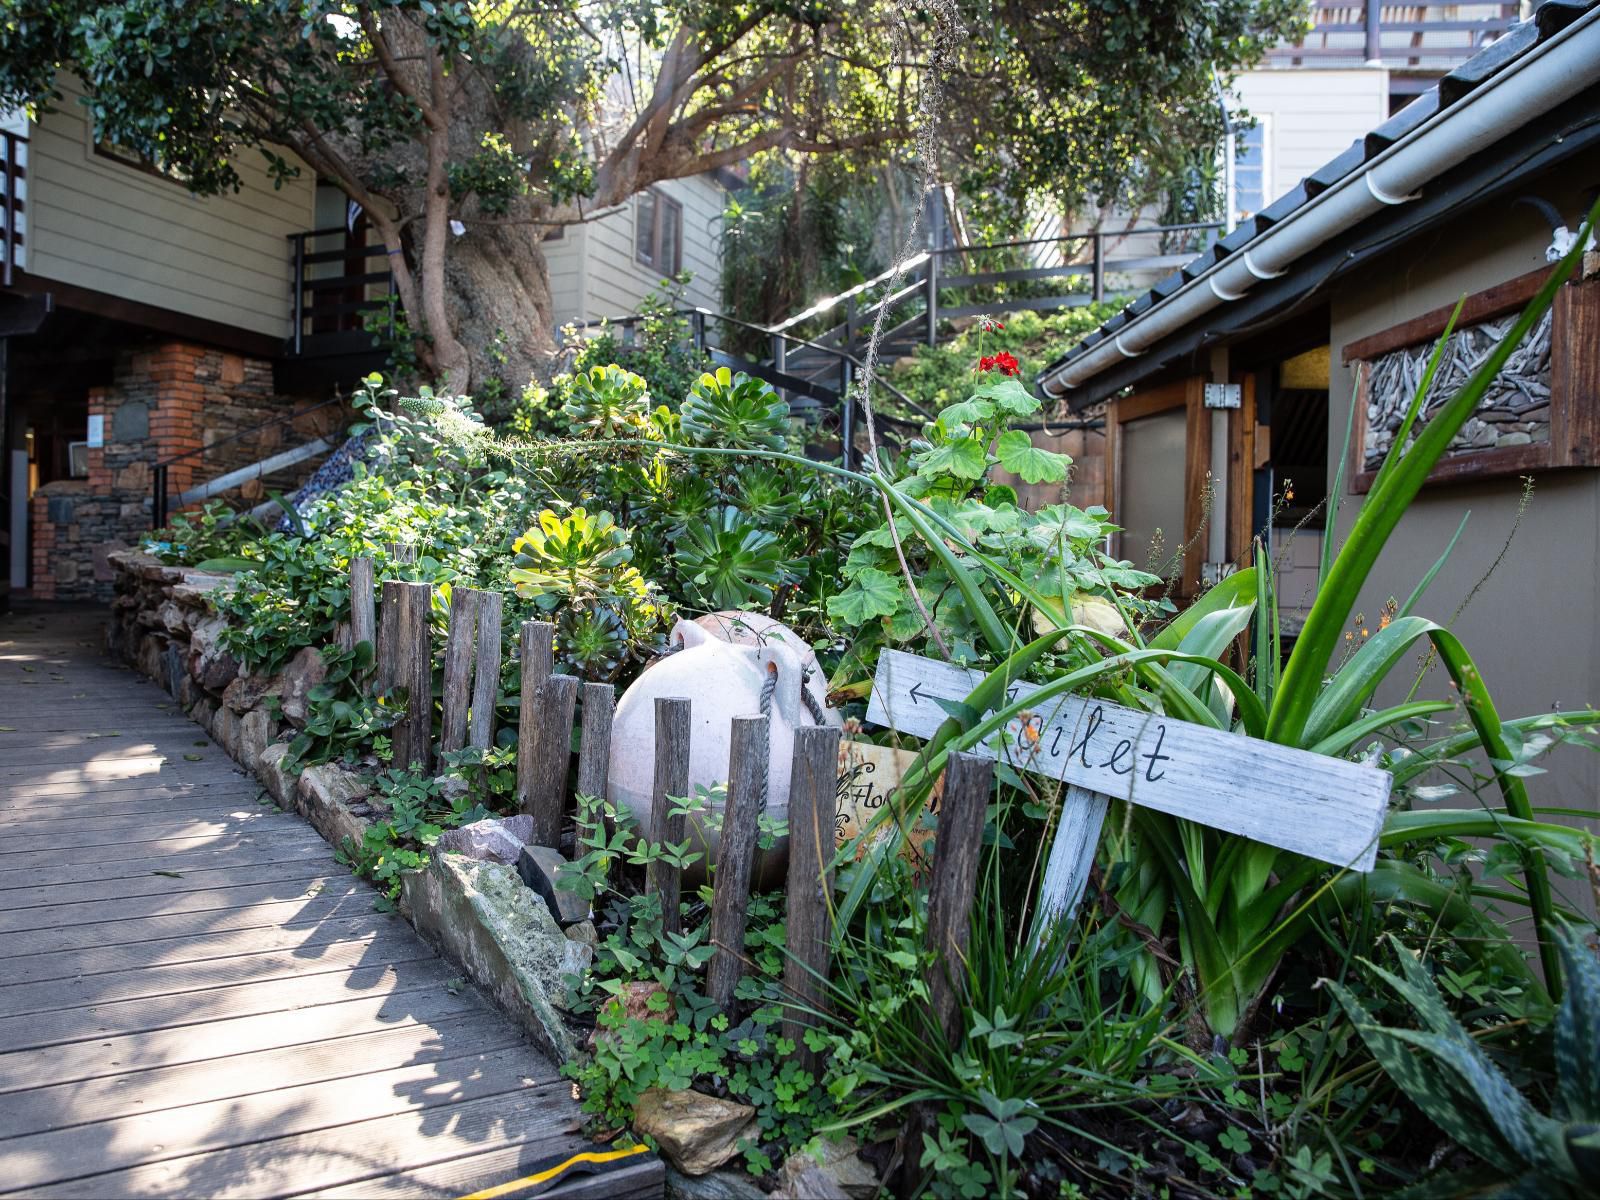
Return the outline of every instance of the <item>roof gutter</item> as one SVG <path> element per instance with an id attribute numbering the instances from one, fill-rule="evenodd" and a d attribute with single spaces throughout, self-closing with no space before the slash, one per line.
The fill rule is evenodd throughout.
<path id="1" fill-rule="evenodd" d="M 1600 81 L 1600 8 L 1596 8 L 1522 55 L 1471 92 L 1401 138 L 1364 165 L 1117 330 L 1115 334 L 1040 378 L 1045 393 L 1058 397 L 1124 360 L 1139 357 L 1160 342 L 1218 307 L 1243 298 L 1257 283 L 1284 275 L 1298 259 L 1388 207 L 1414 201 L 1423 186 L 1463 160 Z"/>

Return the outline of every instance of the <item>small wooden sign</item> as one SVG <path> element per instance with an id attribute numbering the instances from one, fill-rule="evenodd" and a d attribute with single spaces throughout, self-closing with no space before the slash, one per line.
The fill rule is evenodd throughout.
<path id="1" fill-rule="evenodd" d="M 1378 834 L 1385 818 L 1392 778 L 1383 770 L 1083 697 L 1051 697 L 1007 726 L 1003 755 L 1013 766 L 1063 781 L 1084 792 L 1125 800 L 1349 869 L 1370 871 L 1376 859 Z M 930 737 L 948 716 L 939 700 L 962 701 L 983 678 L 983 673 L 888 649 L 881 654 L 866 719 L 920 737 Z M 1034 693 L 1037 686 L 1020 682 L 1008 689 L 1007 704 Z M 993 742 L 973 752 L 998 756 Z"/>
<path id="2" fill-rule="evenodd" d="M 902 779 L 917 757 L 918 752 L 843 739 L 839 747 L 839 778 L 835 828 L 837 845 L 842 846 L 865 830 L 891 800 Z M 920 824 L 906 831 L 908 840 L 919 848 L 932 834 L 932 829 Z M 937 813 L 943 785 L 942 775 L 935 783 L 926 811 Z"/>

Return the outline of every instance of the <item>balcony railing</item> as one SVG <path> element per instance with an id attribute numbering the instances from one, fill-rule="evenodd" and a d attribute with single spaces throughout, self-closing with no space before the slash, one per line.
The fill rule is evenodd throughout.
<path id="1" fill-rule="evenodd" d="M 26 189 L 26 150 L 28 139 L 12 131 L 0 130 L 0 206 L 0 283 L 7 287 L 12 285 L 15 271 L 24 265 L 24 253 Z"/>
<path id="2" fill-rule="evenodd" d="M 1444 74 L 1504 34 L 1519 17 L 1519 3 L 1444 4 L 1434 3 L 1395 5 L 1368 0 L 1364 3 L 1314 3 L 1313 8 L 1314 27 L 1300 44 L 1270 49 L 1267 60 L 1274 66 L 1348 66 L 1364 63 L 1381 63 L 1389 68 Z"/>
<path id="3" fill-rule="evenodd" d="M 289 238 L 293 272 L 290 353 L 296 356 L 323 356 L 363 352 L 373 348 L 375 334 L 394 334 L 396 299 L 385 246 L 367 244 L 362 233 L 341 226 L 292 234 Z"/>

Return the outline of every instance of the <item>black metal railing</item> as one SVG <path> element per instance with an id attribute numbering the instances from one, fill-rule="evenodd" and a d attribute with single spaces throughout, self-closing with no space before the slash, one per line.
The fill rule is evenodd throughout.
<path id="1" fill-rule="evenodd" d="M 1370 62 L 1442 73 L 1452 69 L 1507 32 L 1520 16 L 1518 3 L 1461 4 L 1431 3 L 1392 5 L 1367 0 L 1355 3 L 1314 3 L 1312 29 L 1300 43 L 1269 49 L 1268 61 L 1274 65 L 1348 65 L 1354 62 Z"/>
<path id="2" fill-rule="evenodd" d="M 6 288 L 12 285 L 15 272 L 21 265 L 24 237 L 22 221 L 26 203 L 25 196 L 27 172 L 25 148 L 28 144 L 27 138 L 8 130 L 0 130 L 0 148 L 3 152 L 3 159 L 0 163 L 0 280 Z"/>
<path id="3" fill-rule="evenodd" d="M 366 244 L 363 232 L 354 232 L 342 226 L 289 234 L 293 278 L 291 298 L 291 333 L 287 352 L 295 356 L 315 356 L 355 352 L 372 347 L 374 318 L 393 337 L 396 317 L 392 270 L 388 268 L 386 247 Z"/>
<path id="4" fill-rule="evenodd" d="M 290 447 L 226 472 L 219 476 L 188 488 L 174 496 L 169 488 L 173 467 L 212 454 L 261 434 L 264 430 L 296 422 L 332 406 L 346 404 L 346 398 L 336 395 L 320 403 L 258 423 L 197 449 L 188 451 L 157 462 L 152 468 L 152 528 L 163 528 L 174 506 L 183 508 L 241 486 L 250 480 L 263 478 L 332 449 L 322 438 L 314 438 L 298 447 Z"/>

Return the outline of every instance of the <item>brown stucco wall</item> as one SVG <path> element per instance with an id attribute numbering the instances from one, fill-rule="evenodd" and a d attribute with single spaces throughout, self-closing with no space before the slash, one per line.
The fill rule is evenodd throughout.
<path id="1" fill-rule="evenodd" d="M 1465 511 L 1472 510 L 1467 532 L 1419 607 L 1418 612 L 1452 628 L 1474 656 L 1503 716 L 1600 705 L 1600 630 L 1594 611 L 1600 592 L 1600 470 L 1537 472 L 1532 497 L 1513 538 L 1524 485 L 1514 477 L 1426 487 L 1404 517 L 1374 571 L 1360 607 L 1372 624 L 1389 596 L 1404 598 L 1447 545 Z M 1493 207 L 1470 212 L 1341 285 L 1331 300 L 1330 461 L 1342 447 L 1353 382 L 1339 351 L 1348 343 L 1545 265 L 1550 233 L 1545 221 L 1528 207 Z M 1600 753 L 1563 746 L 1548 759 L 1549 774 L 1529 781 L 1535 803 L 1600 811 Z M 1550 199 L 1569 217 L 1581 210 L 1577 189 L 1548 181 L 1529 190 Z M 1362 498 L 1347 492 L 1337 519 L 1341 534 L 1348 531 Z M 1447 679 L 1435 668 L 1418 694 L 1435 697 L 1448 693 Z M 1412 677 L 1379 698 L 1397 701 Z"/>

